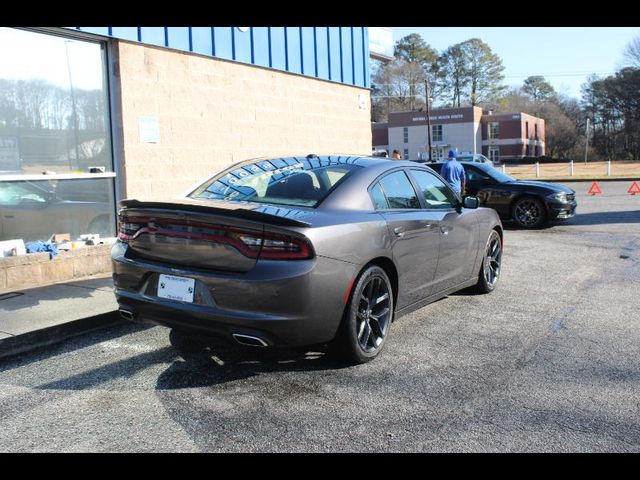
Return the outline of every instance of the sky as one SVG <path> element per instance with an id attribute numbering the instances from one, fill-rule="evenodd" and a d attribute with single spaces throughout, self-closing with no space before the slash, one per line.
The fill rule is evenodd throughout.
<path id="1" fill-rule="evenodd" d="M 95 43 L 71 40 L 53 36 L 41 35 L 17 29 L 1 27 L 0 32 L 0 45 L 20 45 L 20 48 L 0 48 L 0 78 L 16 80 L 42 79 L 63 88 L 69 88 L 70 82 L 69 73 L 71 70 L 74 89 L 102 89 L 103 75 L 101 49 L 99 44 Z"/>
<path id="2" fill-rule="evenodd" d="M 501 58 L 504 66 L 505 84 L 512 86 L 521 86 L 525 78 L 532 75 L 542 75 L 554 88 L 556 92 L 580 99 L 581 93 L 580 88 L 590 74 L 610 75 L 624 65 L 623 49 L 635 37 L 640 35 L 640 27 L 392 27 L 394 43 L 403 37 L 412 33 L 419 33 L 423 39 L 440 53 L 448 47 L 472 38 L 479 38 L 490 46 L 493 52 Z"/>

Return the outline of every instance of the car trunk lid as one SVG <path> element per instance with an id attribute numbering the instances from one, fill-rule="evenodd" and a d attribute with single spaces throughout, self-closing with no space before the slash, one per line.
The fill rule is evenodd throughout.
<path id="1" fill-rule="evenodd" d="M 293 231 L 287 231 L 287 227 L 308 227 L 310 223 L 285 216 L 285 212 L 266 212 L 259 204 L 187 199 L 181 199 L 170 202 L 144 202 L 136 200 L 124 200 L 120 202 L 119 221 L 119 239 L 129 244 L 130 253 L 142 258 L 183 266 L 238 272 L 246 272 L 252 269 L 259 257 L 282 259 L 308 258 L 312 250 L 305 238 Z M 274 225 L 281 233 L 273 233 Z"/>

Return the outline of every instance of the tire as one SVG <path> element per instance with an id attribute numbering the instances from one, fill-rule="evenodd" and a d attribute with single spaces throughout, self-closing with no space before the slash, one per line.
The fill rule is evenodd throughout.
<path id="1" fill-rule="evenodd" d="M 514 203 L 511 209 L 511 217 L 521 228 L 530 229 L 538 228 L 545 224 L 547 215 L 544 205 L 541 201 L 533 197 L 528 196 L 517 199 Z"/>
<path id="2" fill-rule="evenodd" d="M 474 289 L 479 293 L 491 293 L 495 288 L 499 279 L 501 269 L 502 249 L 502 242 L 500 236 L 496 230 L 493 230 L 488 238 L 483 257 L 482 263 L 478 277 L 478 281 Z"/>
<path id="3" fill-rule="evenodd" d="M 169 335 L 169 340 L 172 346 L 181 352 L 192 353 L 203 351 L 206 347 L 206 343 L 198 338 L 197 336 L 179 329 L 172 328 Z"/>
<path id="4" fill-rule="evenodd" d="M 351 364 L 359 364 L 374 360 L 383 349 L 393 317 L 394 310 L 392 286 L 387 275 L 383 269 L 377 266 L 369 266 L 362 273 L 353 287 L 335 343 L 340 356 Z"/>

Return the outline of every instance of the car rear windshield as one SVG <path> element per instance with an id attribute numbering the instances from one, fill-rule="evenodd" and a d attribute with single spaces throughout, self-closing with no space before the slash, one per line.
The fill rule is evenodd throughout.
<path id="1" fill-rule="evenodd" d="M 352 172 L 361 167 L 352 163 L 355 157 L 328 157 L 294 158 L 262 159 L 222 173 L 206 182 L 188 196 L 192 198 L 253 202 L 294 206 L 315 207 L 340 183 L 346 179 Z"/>

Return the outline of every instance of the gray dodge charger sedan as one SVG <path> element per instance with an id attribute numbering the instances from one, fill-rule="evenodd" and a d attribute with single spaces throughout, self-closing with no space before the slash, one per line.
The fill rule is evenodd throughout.
<path id="1" fill-rule="evenodd" d="M 174 344 L 186 333 L 202 338 L 221 335 L 240 344 L 261 347 L 290 347 L 332 344 L 352 363 L 362 363 L 374 358 L 381 352 L 393 320 L 455 291 L 472 286 L 485 294 L 495 288 L 501 269 L 503 227 L 494 209 L 478 208 L 478 199 L 468 196 L 463 203 L 445 181 L 429 167 L 411 162 L 356 156 L 309 156 L 250 160 L 236 164 L 210 178 L 183 197 L 169 201 L 122 200 L 119 212 L 119 240 L 112 248 L 115 289 L 121 315 L 129 320 L 150 322 L 171 327 Z"/>

